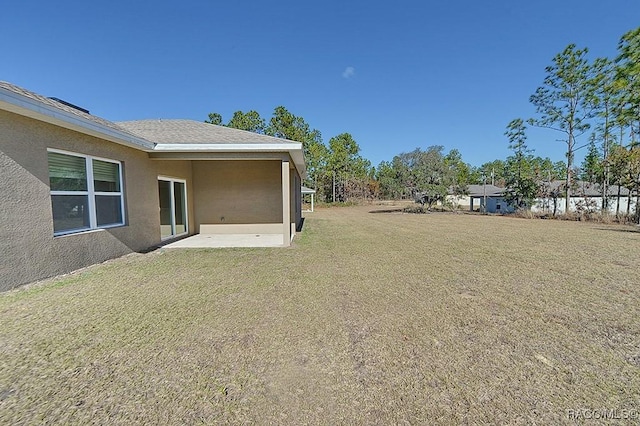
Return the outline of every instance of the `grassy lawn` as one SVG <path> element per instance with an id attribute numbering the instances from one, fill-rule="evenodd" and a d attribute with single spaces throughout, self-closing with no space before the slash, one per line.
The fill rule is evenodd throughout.
<path id="1" fill-rule="evenodd" d="M 75 274 L 0 295 L 0 424 L 108 424 L 208 424 L 212 423 L 347 424 L 571 423 L 570 411 L 613 409 L 619 417 L 640 409 L 640 233 L 634 228 L 581 223 L 448 214 L 369 213 L 383 206 L 323 209 L 307 215 L 304 232 L 286 249 L 161 250 L 128 256 Z"/>

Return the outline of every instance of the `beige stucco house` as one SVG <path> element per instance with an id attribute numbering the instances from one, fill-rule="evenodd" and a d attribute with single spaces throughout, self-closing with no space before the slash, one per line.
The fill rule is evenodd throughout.
<path id="1" fill-rule="evenodd" d="M 114 123 L 92 115 L 88 111 L 59 100 L 38 95 L 6 82 L 0 82 L 0 248 L 0 292 L 39 279 L 60 274 L 136 251 L 143 251 L 174 239 L 199 233 L 281 234 L 283 246 L 288 246 L 301 222 L 301 180 L 306 176 L 302 145 L 297 142 L 189 120 L 148 120 Z"/>

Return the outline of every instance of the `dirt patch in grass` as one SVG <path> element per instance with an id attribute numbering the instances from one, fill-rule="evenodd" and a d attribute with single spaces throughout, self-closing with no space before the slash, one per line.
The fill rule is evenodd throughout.
<path id="1" fill-rule="evenodd" d="M 639 234 L 622 227 L 563 221 L 527 221 L 502 217 L 444 214 L 422 215 L 387 213 L 371 214 L 372 206 L 321 209 L 309 215 L 292 248 L 159 250 L 148 254 L 128 256 L 72 275 L 0 295 L 0 424 L 60 423 L 171 424 L 217 423 L 348 424 L 572 423 L 571 414 L 605 409 L 635 414 L 640 407 L 640 337 Z"/>

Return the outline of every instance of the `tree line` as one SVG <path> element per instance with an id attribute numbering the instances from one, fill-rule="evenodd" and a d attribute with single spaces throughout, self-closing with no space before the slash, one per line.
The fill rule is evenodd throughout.
<path id="1" fill-rule="evenodd" d="M 333 136 L 325 145 L 320 131 L 311 127 L 304 118 L 293 114 L 283 106 L 277 106 L 267 122 L 257 111 L 236 111 L 225 124 L 219 113 L 210 113 L 206 122 L 302 142 L 309 175 L 304 184 L 316 189 L 319 199 L 328 202 L 343 202 L 355 199 L 388 198 L 392 199 L 405 198 L 414 199 L 428 207 L 446 200 L 448 195 L 465 195 L 469 184 L 491 183 L 506 188 L 507 201 L 517 208 L 528 208 L 536 197 L 566 198 L 566 212 L 577 179 L 600 185 L 604 209 L 609 206 L 609 187 L 615 185 L 636 193 L 636 207 L 640 192 L 640 27 L 624 34 L 619 41 L 617 57 L 588 59 L 588 49 L 571 44 L 553 58 L 551 65 L 546 67 L 544 81 L 529 98 L 537 116 L 528 119 L 516 118 L 509 122 L 504 133 L 512 154 L 505 159 L 499 159 L 474 167 L 463 161 L 460 152 L 455 149 L 445 153 L 443 146 L 437 145 L 398 154 L 390 161 L 382 161 L 376 168 L 361 155 L 361 148 L 349 132 Z M 565 160 L 557 161 L 533 155 L 533 150 L 526 144 L 528 126 L 546 128 L 559 133 L 566 148 Z M 575 151 L 587 147 L 588 151 L 582 164 L 578 168 L 574 163 Z M 554 180 L 564 180 L 560 189 L 549 185 Z M 579 139 L 587 134 L 589 142 L 580 146 Z"/>
<path id="2" fill-rule="evenodd" d="M 579 179 L 598 185 L 602 199 L 601 207 L 606 213 L 610 204 L 610 185 L 627 188 L 629 194 L 636 193 L 636 217 L 640 220 L 640 215 L 637 207 L 640 195 L 640 147 L 638 137 L 640 133 L 640 27 L 623 34 L 618 45 L 618 55 L 614 58 L 597 58 L 589 61 L 587 48 L 579 48 L 574 44 L 570 44 L 553 58 L 551 65 L 545 68 L 546 74 L 542 84 L 529 99 L 535 108 L 537 116 L 527 120 L 517 119 L 510 122 L 505 133 L 509 140 L 510 146 L 522 167 L 517 175 L 512 177 L 509 188 L 516 198 L 528 202 L 536 196 L 544 195 L 556 197 L 560 194 L 543 194 L 550 189 L 538 179 L 527 165 L 526 125 L 549 129 L 561 135 L 561 140 L 566 146 L 564 184 L 561 189 L 565 200 L 565 211 L 569 211 L 570 196 L 576 191 L 575 180 Z M 588 146 L 588 152 L 579 168 L 574 163 L 575 151 Z M 588 135 L 589 142 L 580 145 L 579 138 Z"/>
<path id="3" fill-rule="evenodd" d="M 247 112 L 236 111 L 228 122 L 224 123 L 223 118 L 219 113 L 210 113 L 206 123 L 220 125 L 286 139 L 302 143 L 307 167 L 307 177 L 303 184 L 316 190 L 320 201 L 331 202 L 344 202 L 354 199 L 372 198 L 377 196 L 375 170 L 370 161 L 362 157 L 360 147 L 351 134 L 345 132 L 330 138 L 327 146 L 323 141 L 320 131 L 312 128 L 303 117 L 297 116 L 282 106 L 277 106 L 268 122 L 254 109 Z"/>

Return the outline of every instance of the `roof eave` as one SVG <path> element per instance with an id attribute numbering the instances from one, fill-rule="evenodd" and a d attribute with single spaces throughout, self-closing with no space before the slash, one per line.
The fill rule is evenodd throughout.
<path id="1" fill-rule="evenodd" d="M 144 150 L 153 148 L 154 144 L 150 142 L 99 124 L 86 119 L 82 117 L 54 107 L 50 106 L 0 87 L 0 109 L 68 129 L 140 150 Z"/>
<path id="2" fill-rule="evenodd" d="M 257 152 L 272 153 L 276 152 L 283 153 L 288 153 L 292 160 L 302 179 L 306 179 L 306 166 L 301 142 L 299 143 L 285 142 L 287 143 L 259 144 L 252 144 L 248 143 L 236 144 L 190 144 L 168 143 L 157 143 L 153 149 L 147 149 L 148 152 L 173 152 L 177 153 L 192 152 Z"/>

